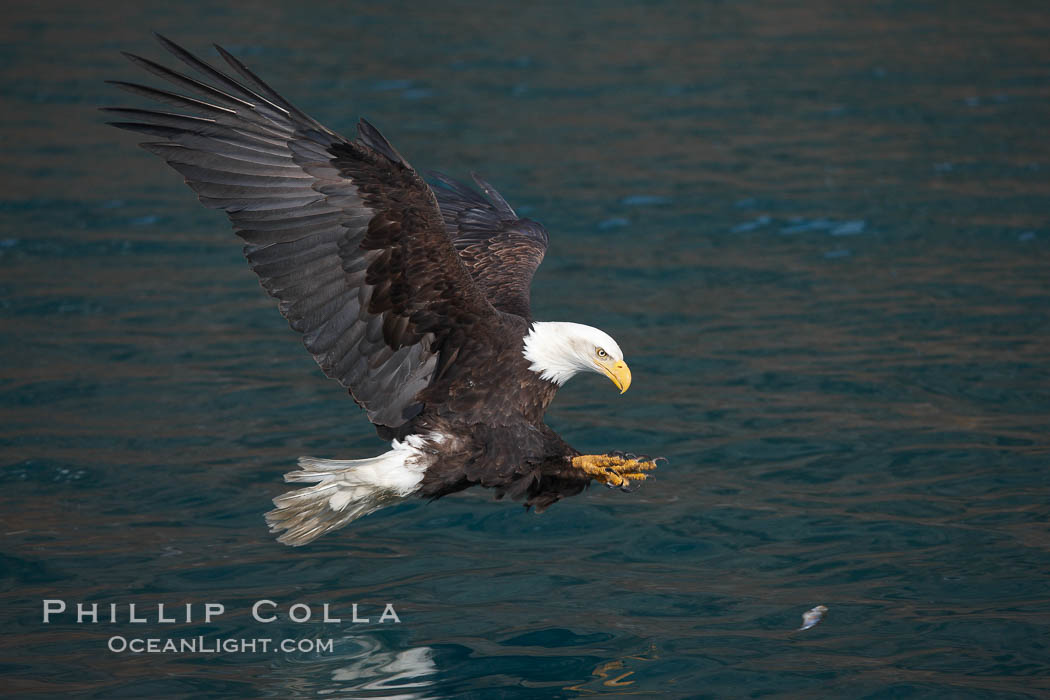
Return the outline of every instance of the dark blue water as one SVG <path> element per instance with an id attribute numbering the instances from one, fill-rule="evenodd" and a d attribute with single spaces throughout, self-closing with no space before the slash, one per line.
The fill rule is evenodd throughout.
<path id="1" fill-rule="evenodd" d="M 0 195 L 0 514 L 4 692 L 18 697 L 546 697 L 1038 698 L 1050 694 L 1050 362 L 1050 13 L 1043 2 L 944 2 L 806 2 L 586 3 L 537 6 L 263 3 L 238 7 L 191 2 L 107 8 L 46 2 L 5 10 L 0 78 L 3 189 Z M 617 338 L 634 370 L 635 385 L 622 398 L 601 378 L 580 376 L 562 391 L 548 419 L 572 444 L 590 453 L 622 448 L 669 457 L 655 479 L 632 495 L 595 488 L 538 516 L 479 491 L 386 509 L 302 550 L 276 545 L 260 518 L 298 455 L 359 458 L 384 450 L 362 413 L 316 367 L 246 268 L 223 216 L 201 208 L 177 175 L 134 145 L 136 137 L 104 127 L 95 105 L 135 103 L 100 81 L 143 78 L 117 51 L 162 55 L 147 31 L 157 29 L 200 51 L 221 41 L 316 118 L 345 134 L 365 114 L 418 166 L 484 173 L 523 213 L 545 222 L 553 242 L 533 288 L 536 316 L 598 325 Z M 332 650 L 130 654 L 107 650 L 109 638 L 332 640 Z M 121 605 L 119 623 L 77 624 L 70 614 L 42 624 L 43 599 Z M 195 606 L 192 622 L 156 623 L 156 605 Z M 817 627 L 799 633 L 802 613 L 821 603 L 830 610 Z M 253 621 L 252 603 L 279 602 L 277 622 Z M 286 615 L 296 601 L 313 605 L 312 622 L 295 624 Z M 203 604 L 224 603 L 227 613 L 204 624 Z M 377 623 L 385 603 L 393 603 L 401 623 Z M 127 604 L 136 603 L 152 621 L 128 623 Z M 343 623 L 318 622 L 323 602 Z M 353 602 L 370 623 L 349 622 Z"/>

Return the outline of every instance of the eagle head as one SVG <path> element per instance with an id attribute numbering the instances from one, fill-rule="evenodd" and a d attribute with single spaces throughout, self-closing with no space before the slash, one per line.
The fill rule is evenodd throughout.
<path id="1" fill-rule="evenodd" d="M 530 369 L 540 374 L 541 378 L 561 385 L 578 372 L 590 371 L 606 375 L 624 394 L 631 384 L 631 372 L 624 360 L 622 351 L 614 339 L 599 329 L 581 324 L 565 322 L 535 322 L 524 340 L 523 354 L 530 363 Z"/>

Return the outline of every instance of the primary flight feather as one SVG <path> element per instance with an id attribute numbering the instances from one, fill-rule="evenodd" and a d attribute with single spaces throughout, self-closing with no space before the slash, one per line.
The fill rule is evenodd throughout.
<path id="1" fill-rule="evenodd" d="M 180 172 L 205 206 L 225 211 L 244 245 L 246 259 L 325 374 L 347 389 L 392 449 L 377 457 L 352 461 L 303 457 L 285 480 L 315 484 L 278 497 L 265 518 L 282 543 L 299 546 L 385 505 L 414 495 L 432 499 L 479 484 L 541 510 L 565 496 L 576 495 L 593 480 L 624 489 L 656 466 L 654 461 L 621 454 L 581 455 L 543 423 L 543 414 L 561 385 L 580 370 L 606 374 L 623 393 L 632 379 L 618 344 L 603 331 L 582 324 L 533 321 L 529 306 L 529 285 L 547 249 L 548 233 L 538 223 L 520 217 L 490 184 L 474 176 L 477 189 L 434 172 L 434 190 L 372 125 L 362 119 L 352 141 L 336 134 L 294 107 L 227 51 L 215 47 L 236 78 L 158 35 L 161 44 L 204 81 L 129 53 L 128 59 L 194 96 L 121 81 L 112 82 L 133 93 L 176 107 L 176 112 L 128 108 L 103 108 L 121 118 L 111 124 L 155 139 L 141 145 Z"/>

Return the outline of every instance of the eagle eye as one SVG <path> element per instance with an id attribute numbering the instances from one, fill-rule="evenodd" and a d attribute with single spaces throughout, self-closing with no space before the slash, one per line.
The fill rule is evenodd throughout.
<path id="1" fill-rule="evenodd" d="M 602 348 L 597 348 L 596 353 L 599 358 L 604 359 L 608 357 L 608 355 L 606 351 Z"/>

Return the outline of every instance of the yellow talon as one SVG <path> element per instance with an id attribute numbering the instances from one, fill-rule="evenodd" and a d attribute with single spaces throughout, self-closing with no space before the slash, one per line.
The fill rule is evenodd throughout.
<path id="1" fill-rule="evenodd" d="M 625 488 L 630 485 L 630 480 L 645 480 L 648 475 L 643 473 L 657 468 L 655 461 L 626 458 L 615 455 L 580 455 L 572 458 L 572 465 L 581 470 L 597 481 L 611 486 Z"/>

